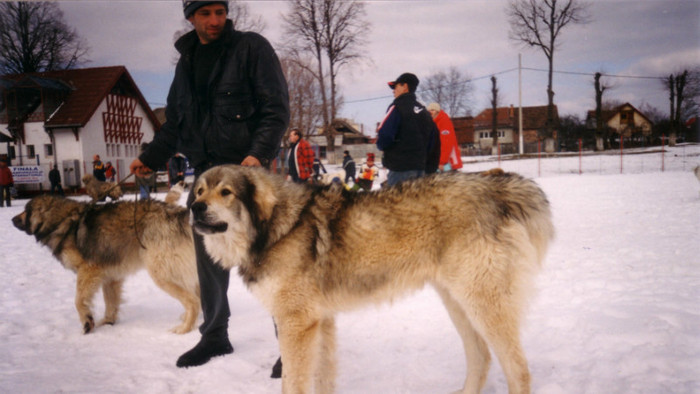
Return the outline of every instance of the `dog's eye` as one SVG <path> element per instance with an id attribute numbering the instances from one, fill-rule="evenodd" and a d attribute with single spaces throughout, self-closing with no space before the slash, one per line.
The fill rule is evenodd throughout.
<path id="1" fill-rule="evenodd" d="M 200 196 L 204 193 L 204 189 L 202 188 L 198 188 L 196 192 L 197 195 Z"/>
<path id="2" fill-rule="evenodd" d="M 231 190 L 227 189 L 222 189 L 221 192 L 221 196 L 224 197 L 228 196 L 228 195 L 232 194 Z"/>

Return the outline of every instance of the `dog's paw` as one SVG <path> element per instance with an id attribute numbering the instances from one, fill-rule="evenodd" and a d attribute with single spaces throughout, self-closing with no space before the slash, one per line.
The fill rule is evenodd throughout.
<path id="1" fill-rule="evenodd" d="M 180 325 L 174 327 L 169 331 L 171 332 L 179 335 L 188 333 L 194 329 L 194 325 L 189 325 L 185 323 L 180 324 Z"/>
<path id="2" fill-rule="evenodd" d="M 115 323 L 115 319 L 111 319 L 105 318 L 99 322 L 98 326 L 109 325 L 114 325 Z"/>
<path id="3" fill-rule="evenodd" d="M 83 323 L 83 330 L 84 334 L 88 334 L 89 333 L 94 329 L 95 325 L 92 315 L 88 315 L 87 314 L 86 319 Z"/>

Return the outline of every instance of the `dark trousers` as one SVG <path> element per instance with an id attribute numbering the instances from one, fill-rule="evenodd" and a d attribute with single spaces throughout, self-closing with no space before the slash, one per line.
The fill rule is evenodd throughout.
<path id="1" fill-rule="evenodd" d="M 0 207 L 4 206 L 4 202 L 9 208 L 11 205 L 11 188 L 10 186 L 0 185 Z"/>
<path id="2" fill-rule="evenodd" d="M 227 295 L 227 292 L 229 284 L 230 272 L 214 262 L 206 251 L 202 236 L 193 231 L 194 244 L 195 248 L 198 275 L 200 287 L 201 304 L 203 313 L 203 322 L 199 329 L 203 337 L 227 337 L 228 320 L 230 316 L 230 312 Z M 193 189 L 188 196 L 187 206 L 190 207 L 195 198 Z"/>
<path id="3" fill-rule="evenodd" d="M 52 183 L 51 185 L 50 192 L 51 194 L 55 194 L 57 193 L 63 196 L 65 195 L 64 191 L 60 183 Z"/>
<path id="4" fill-rule="evenodd" d="M 355 180 L 355 171 L 351 171 L 353 172 L 346 172 L 345 178 L 344 181 L 347 185 L 348 184 L 350 180 Z"/>

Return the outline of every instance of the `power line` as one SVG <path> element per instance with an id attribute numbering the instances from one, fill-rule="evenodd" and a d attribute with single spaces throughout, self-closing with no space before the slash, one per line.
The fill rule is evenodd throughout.
<path id="1" fill-rule="evenodd" d="M 510 73 L 518 70 L 518 67 L 508 69 L 472 78 L 467 78 L 462 81 L 455 82 L 458 84 L 464 84 L 490 78 L 493 76 Z M 663 80 L 664 77 L 652 76 L 625 75 L 601 73 L 601 76 L 616 78 L 638 79 Z M 382 100 L 394 97 L 391 94 L 369 98 L 345 101 L 345 104 L 352 104 Z M 553 70 L 553 73 L 558 74 L 573 75 L 594 77 L 596 73 L 584 72 Z M 529 67 L 522 67 L 522 70 L 541 72 L 549 72 L 549 70 Z M 149 103 L 149 105 L 165 106 L 165 103 Z"/>
<path id="2" fill-rule="evenodd" d="M 617 78 L 643 79 L 648 79 L 659 80 L 664 78 L 655 76 L 646 76 L 624 75 L 601 73 L 601 76 Z M 561 71 L 553 70 L 553 73 L 560 74 L 576 75 L 585 76 L 595 76 L 595 73 L 578 72 L 570 71 Z M 542 72 L 547 72 L 550 70 L 524 67 L 521 69 L 526 70 Z"/>
<path id="3" fill-rule="evenodd" d="M 463 84 L 489 78 L 493 76 L 505 74 L 512 72 L 517 71 L 517 67 L 508 69 L 485 75 L 473 78 L 468 78 L 462 81 L 456 82 L 459 84 Z M 656 80 L 663 80 L 663 77 L 653 76 L 625 75 L 601 73 L 601 76 L 613 78 L 641 79 Z M 385 100 L 394 96 L 389 95 L 388 95 L 369 98 L 345 101 L 346 104 L 353 104 L 381 100 Z M 584 72 L 553 70 L 553 73 L 558 74 L 573 75 L 594 77 L 596 73 Z M 522 70 L 541 72 L 549 72 L 549 70 L 529 67 L 522 67 Z"/>
<path id="4" fill-rule="evenodd" d="M 510 69 L 501 71 L 494 73 L 473 78 L 468 78 L 461 81 L 457 81 L 456 84 L 464 84 L 484 79 L 491 78 L 492 76 L 499 75 L 515 71 L 519 68 L 518 67 Z M 394 96 L 389 95 L 385 95 L 383 96 L 370 98 L 345 101 L 345 104 L 350 104 L 380 100 L 385 100 Z"/>

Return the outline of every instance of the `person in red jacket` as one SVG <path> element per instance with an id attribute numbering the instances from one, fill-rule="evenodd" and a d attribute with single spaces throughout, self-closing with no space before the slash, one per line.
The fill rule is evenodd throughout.
<path id="1" fill-rule="evenodd" d="M 452 121 L 447 114 L 443 111 L 438 103 L 430 103 L 427 108 L 438 128 L 440 136 L 441 152 L 439 163 L 439 167 L 440 171 L 459 170 L 463 165 L 461 158 L 461 152 L 457 142 L 456 135 Z"/>
<path id="2" fill-rule="evenodd" d="M 0 207 L 3 207 L 6 201 L 8 207 L 12 206 L 11 205 L 11 188 L 14 183 L 12 173 L 10 169 L 7 165 L 7 161 L 3 158 L 0 162 Z"/>
<path id="3" fill-rule="evenodd" d="M 308 181 L 313 172 L 314 153 L 309 143 L 303 139 L 300 131 L 295 128 L 290 131 L 289 139 L 290 145 L 290 152 L 288 161 L 289 173 L 290 176 L 293 181 L 301 183 Z"/>

